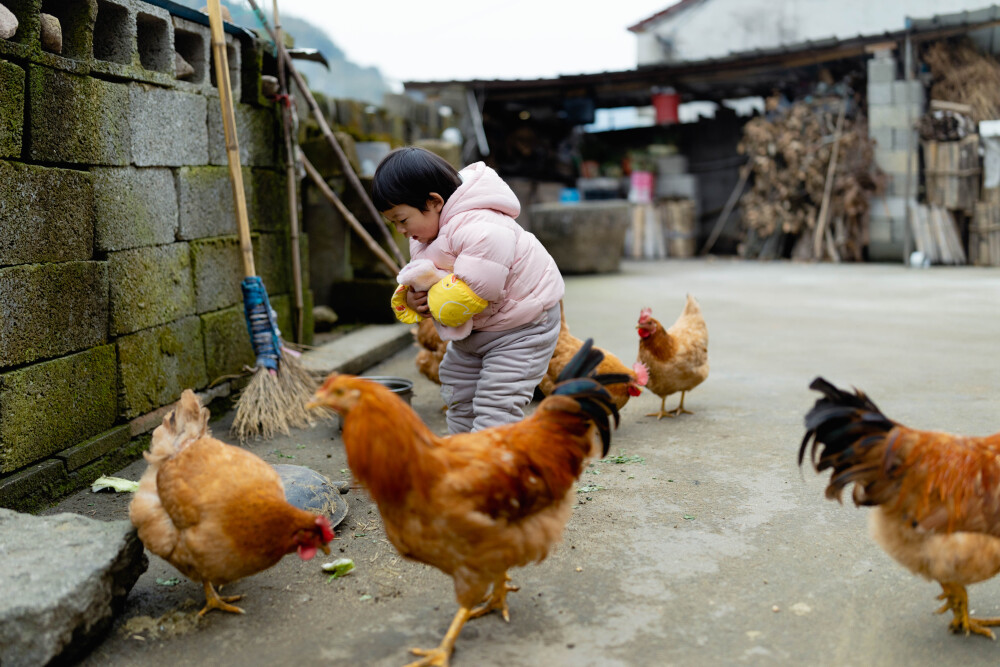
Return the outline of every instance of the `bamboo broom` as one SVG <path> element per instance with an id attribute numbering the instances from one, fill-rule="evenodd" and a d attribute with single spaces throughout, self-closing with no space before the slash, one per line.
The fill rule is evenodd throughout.
<path id="1" fill-rule="evenodd" d="M 208 0 L 208 11 L 230 178 L 234 198 L 244 275 L 241 284 L 248 329 L 257 359 L 250 382 L 240 395 L 232 428 L 232 433 L 242 441 L 252 437 L 268 438 L 279 432 L 288 433 L 290 429 L 308 426 L 315 422 L 305 407 L 317 384 L 298 361 L 292 351 L 284 346 L 261 278 L 256 275 L 241 169 L 227 54 L 219 0 Z"/>

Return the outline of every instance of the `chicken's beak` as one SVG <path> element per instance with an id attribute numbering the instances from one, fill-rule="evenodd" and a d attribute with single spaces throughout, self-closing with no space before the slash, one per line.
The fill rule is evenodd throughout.
<path id="1" fill-rule="evenodd" d="M 319 548 L 322 550 L 325 555 L 328 555 L 332 552 L 327 544 L 321 544 Z"/>
<path id="2" fill-rule="evenodd" d="M 322 407 L 323 403 L 315 397 L 306 404 L 305 408 L 310 410 L 315 408 Z"/>

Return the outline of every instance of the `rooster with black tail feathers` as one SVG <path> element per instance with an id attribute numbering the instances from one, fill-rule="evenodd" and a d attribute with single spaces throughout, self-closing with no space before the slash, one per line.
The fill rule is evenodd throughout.
<path id="1" fill-rule="evenodd" d="M 404 557 L 433 566 L 453 578 L 459 609 L 441 643 L 434 649 L 411 649 L 422 658 L 407 667 L 448 665 L 459 632 L 467 621 L 496 609 L 509 621 L 508 592 L 518 589 L 509 583 L 508 569 L 542 561 L 561 537 L 572 508 L 572 488 L 589 458 L 608 454 L 613 424 L 618 427 L 618 410 L 603 385 L 626 382 L 631 378 L 621 374 L 595 374 L 603 355 L 588 339 L 560 374 L 556 388 L 531 415 L 516 423 L 444 437 L 434 435 L 406 403 L 382 386 L 358 376 L 331 375 L 317 392 L 310 406 L 324 406 L 342 414 L 342 435 L 350 468 L 378 505 L 389 540 Z"/>

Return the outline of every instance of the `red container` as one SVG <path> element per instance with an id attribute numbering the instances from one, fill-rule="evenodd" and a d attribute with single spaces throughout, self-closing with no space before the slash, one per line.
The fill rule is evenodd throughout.
<path id="1" fill-rule="evenodd" d="M 656 123 L 662 125 L 676 123 L 679 121 L 678 110 L 680 102 L 680 94 L 672 92 L 660 92 L 652 94 L 652 103 L 655 109 Z"/>

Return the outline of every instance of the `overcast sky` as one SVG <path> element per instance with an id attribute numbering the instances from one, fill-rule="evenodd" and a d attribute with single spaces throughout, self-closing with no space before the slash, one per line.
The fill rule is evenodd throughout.
<path id="1" fill-rule="evenodd" d="M 376 0 L 372 2 L 339 2 L 335 0 L 279 0 L 279 12 L 303 18 L 324 29 L 352 63 L 377 66 L 389 81 L 423 80 L 544 78 L 562 74 L 573 74 L 632 69 L 636 64 L 635 36 L 626 28 L 673 4 L 675 0 L 607 0 L 603 2 L 552 0 Z M 259 2 L 270 18 L 273 0 Z"/>

